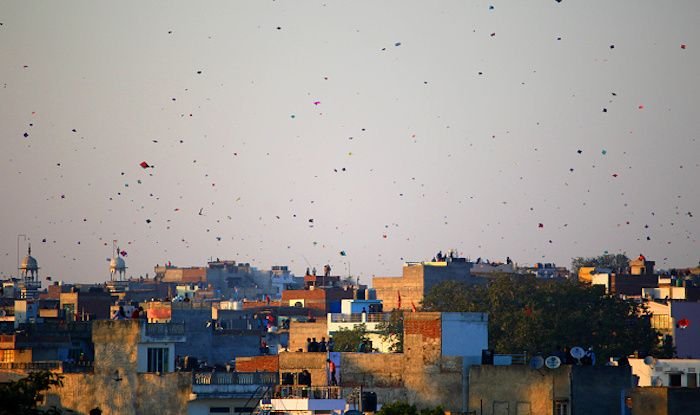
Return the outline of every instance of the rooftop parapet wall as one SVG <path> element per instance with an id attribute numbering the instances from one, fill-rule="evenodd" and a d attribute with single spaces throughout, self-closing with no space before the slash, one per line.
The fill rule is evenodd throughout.
<path id="1" fill-rule="evenodd" d="M 192 389 L 192 379 L 190 373 L 169 373 L 160 375 L 121 372 L 117 377 L 114 373 L 88 374 L 65 374 L 63 380 L 63 386 L 59 388 L 53 388 L 46 393 L 46 401 L 48 407 L 52 405 L 81 414 L 88 414 L 91 409 L 99 407 L 104 415 L 172 414 L 181 415 L 187 415 L 189 395 Z"/>
<path id="2" fill-rule="evenodd" d="M 140 329 L 141 321 L 137 320 L 102 320 L 93 322 L 93 328 L 92 337 L 94 345 L 95 359 L 95 364 L 94 369 L 96 374 L 101 373 L 111 374 L 118 370 L 136 373 L 137 369 L 137 348 L 140 338 Z"/>

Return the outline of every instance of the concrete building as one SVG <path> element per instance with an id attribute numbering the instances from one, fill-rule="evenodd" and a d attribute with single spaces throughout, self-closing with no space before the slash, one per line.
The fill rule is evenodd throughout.
<path id="1" fill-rule="evenodd" d="M 673 344 L 676 349 L 676 356 L 683 358 L 696 359 L 700 358 L 700 331 L 697 326 L 700 322 L 700 303 L 696 302 L 680 301 L 673 300 L 665 303 L 655 302 L 651 301 L 646 304 L 652 316 L 651 322 L 653 327 L 665 335 L 669 335 L 673 337 Z"/>
<path id="2" fill-rule="evenodd" d="M 626 397 L 626 407 L 630 410 L 625 414 L 636 415 L 679 415 L 696 414 L 700 405 L 700 389 L 694 388 L 677 388 L 655 387 L 640 387 L 628 390 Z"/>
<path id="3" fill-rule="evenodd" d="M 87 415 L 92 408 L 99 407 L 105 415 L 112 414 L 129 415 L 162 413 L 175 414 L 185 414 L 191 390 L 191 373 L 174 373 L 173 344 L 184 341 L 184 329 L 183 325 L 162 324 L 152 325 L 140 320 L 125 320 L 115 321 L 94 321 L 92 335 L 95 353 L 94 371 L 90 373 L 64 373 L 63 386 L 52 389 L 46 393 L 45 404 Z"/>
<path id="4" fill-rule="evenodd" d="M 480 363 L 482 351 L 488 347 L 488 337 L 487 333 L 488 315 L 481 313 L 441 313 L 409 312 L 404 315 L 404 353 L 338 353 L 339 359 L 336 365 L 344 397 L 360 386 L 377 394 L 377 400 L 384 403 L 401 400 L 423 407 L 442 405 L 448 410 L 466 412 L 467 408 L 469 366 Z M 304 368 L 310 372 L 312 386 L 327 386 L 329 381 L 326 360 L 328 355 L 324 353 L 290 352 L 278 354 L 281 379 L 288 373 L 298 373 Z M 301 333 L 296 333 L 297 327 L 293 322 L 290 337 L 290 348 L 296 350 L 292 345 L 294 338 L 319 337 L 326 331 L 326 321 L 313 323 L 299 323 L 299 328 L 306 330 Z M 246 369 L 251 369 L 256 363 L 247 362 Z M 317 334 L 312 336 L 311 329 L 315 329 Z M 254 362 L 260 358 L 250 358 Z"/>
<path id="5" fill-rule="evenodd" d="M 526 365 L 510 366 L 495 366 L 483 365 L 471 367 L 469 374 L 469 412 L 480 415 L 535 414 L 569 415 L 608 414 L 623 414 L 624 392 L 633 385 L 630 367 L 582 366 L 563 365 L 555 369 L 534 369 Z"/>
<path id="6" fill-rule="evenodd" d="M 341 310 L 341 300 L 346 299 L 352 299 L 354 295 L 353 290 L 336 287 L 325 287 L 319 288 L 315 286 L 310 286 L 309 289 L 299 290 L 285 290 L 282 294 L 282 305 L 294 307 L 305 308 L 312 312 L 314 316 L 325 318 L 327 313 L 339 313 Z"/>
<path id="7" fill-rule="evenodd" d="M 700 385 L 698 375 L 700 372 L 700 359 L 656 359 L 648 358 L 647 360 L 643 359 L 629 359 L 630 364 L 634 375 L 638 378 L 637 386 L 642 387 L 652 386 L 657 387 L 679 387 L 696 388 Z"/>
<path id="8" fill-rule="evenodd" d="M 372 285 L 376 292 L 377 298 L 381 300 L 386 311 L 397 309 L 410 310 L 414 307 L 418 307 L 426 294 L 435 286 L 441 282 L 451 280 L 463 282 L 469 284 L 485 284 L 488 279 L 471 275 L 472 263 L 463 258 L 448 258 L 439 261 L 423 262 L 408 262 L 404 264 L 402 277 L 374 277 Z"/>
<path id="9" fill-rule="evenodd" d="M 81 320 L 110 319 L 110 307 L 113 303 L 115 299 L 110 293 L 105 291 L 100 287 L 72 287 L 71 292 L 60 292 L 59 296 L 60 304 L 60 309 L 64 311 L 65 317 L 68 321 Z"/>
<path id="10" fill-rule="evenodd" d="M 383 353 L 388 353 L 392 344 L 391 340 L 386 341 L 378 334 L 380 325 L 389 320 L 391 313 L 383 313 L 381 301 L 377 300 L 364 300 L 346 299 L 341 301 L 341 313 L 327 313 L 327 332 L 324 337 L 327 339 L 341 330 L 353 330 L 357 325 L 364 324 L 367 331 L 367 336 L 371 342 L 373 349 Z"/>

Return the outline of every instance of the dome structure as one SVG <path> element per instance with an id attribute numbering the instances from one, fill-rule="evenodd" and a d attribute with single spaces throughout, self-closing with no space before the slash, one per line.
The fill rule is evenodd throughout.
<path id="1" fill-rule="evenodd" d="M 22 260 L 21 265 L 19 269 L 22 277 L 26 279 L 27 278 L 35 280 L 38 278 L 38 271 L 39 269 L 37 260 L 31 256 L 31 244 L 28 247 L 28 253 L 26 257 Z"/>
<path id="2" fill-rule="evenodd" d="M 20 269 L 23 270 L 29 271 L 34 270 L 38 270 L 38 264 L 35 258 L 29 255 L 22 260 L 22 261 Z"/>
<path id="3" fill-rule="evenodd" d="M 117 274 L 119 275 L 119 279 L 123 279 L 127 268 L 124 259 L 120 256 L 119 252 L 119 248 L 117 248 L 116 253 L 110 261 L 110 271 L 111 279 L 114 280 L 114 275 Z"/>

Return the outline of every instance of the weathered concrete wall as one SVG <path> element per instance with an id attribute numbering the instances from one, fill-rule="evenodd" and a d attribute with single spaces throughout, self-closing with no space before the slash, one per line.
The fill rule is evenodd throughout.
<path id="1" fill-rule="evenodd" d="M 637 387 L 627 391 L 627 396 L 631 397 L 632 409 L 632 414 L 637 415 L 665 415 L 688 414 L 697 414 L 700 407 L 700 388 L 677 388 L 655 387 Z"/>
<path id="2" fill-rule="evenodd" d="M 668 390 L 668 414 L 688 414 L 700 412 L 700 389 L 696 388 L 672 388 Z"/>
<path id="3" fill-rule="evenodd" d="M 631 398 L 632 404 L 632 414 L 637 415 L 665 415 L 669 414 L 668 409 L 668 388 L 662 387 L 640 387 L 631 389 L 626 394 Z M 693 413 L 692 411 L 687 413 Z"/>
<path id="4" fill-rule="evenodd" d="M 92 334 L 94 345 L 95 358 L 94 367 L 95 374 L 103 375 L 104 374 L 112 375 L 116 369 L 122 373 L 137 373 L 137 345 L 139 341 L 140 329 L 140 320 L 101 320 L 93 322 L 93 330 Z"/>
<path id="5" fill-rule="evenodd" d="M 619 413 L 622 403 L 622 396 L 625 390 L 632 387 L 632 372 L 631 367 L 587 366 L 572 366 L 573 371 L 571 380 L 572 398 L 571 406 L 573 414 L 608 414 Z"/>
<path id="6" fill-rule="evenodd" d="M 530 408 L 530 414 L 552 414 L 554 405 L 553 399 L 570 399 L 570 382 L 571 366 L 563 366 L 557 369 L 546 369 L 534 370 L 527 366 L 472 366 L 469 373 L 469 410 L 484 415 L 492 415 L 500 413 L 494 411 L 508 408 L 508 412 L 502 413 L 516 413 L 518 406 Z"/>
<path id="7" fill-rule="evenodd" d="M 129 415 L 159 413 L 186 414 L 191 384 L 191 373 L 168 373 L 160 375 L 147 373 L 137 374 L 137 345 L 139 341 L 141 320 L 94 321 L 92 334 L 95 347 L 95 356 L 94 373 L 82 374 L 64 374 L 63 387 L 51 389 L 47 394 L 47 405 L 72 410 L 79 414 L 86 414 L 95 407 L 100 407 L 105 415 Z"/>
<path id="8" fill-rule="evenodd" d="M 304 369 L 308 370 L 311 375 L 311 380 L 312 386 L 328 386 L 327 361 L 327 354 L 319 352 L 313 353 L 288 352 L 279 354 L 279 366 L 280 374 L 286 372 L 300 372 Z"/>
<path id="9" fill-rule="evenodd" d="M 401 309 L 410 310 L 412 302 L 419 307 L 424 294 L 423 275 L 423 265 L 415 265 L 413 266 L 403 266 L 403 275 L 400 277 L 374 277 L 372 280 L 372 285 L 375 290 L 377 298 L 382 300 L 384 310 L 388 311 L 398 308 L 398 295 L 400 292 L 401 298 Z"/>
<path id="10" fill-rule="evenodd" d="M 169 414 L 187 414 L 187 404 L 191 388 L 191 374 L 182 372 L 164 374 L 160 376 L 155 374 L 138 374 L 131 372 L 120 374 L 119 378 L 111 374 L 64 374 L 63 387 L 59 388 L 52 388 L 46 395 L 46 403 L 48 407 L 54 405 L 61 409 L 70 410 L 79 415 L 87 415 L 91 409 L 99 407 L 104 415 L 114 415 Z"/>
<path id="11" fill-rule="evenodd" d="M 440 313 L 406 313 L 404 317 L 404 369 L 405 385 L 409 394 L 409 401 L 419 406 L 430 406 L 443 405 L 447 410 L 458 411 L 462 410 L 462 401 L 466 399 L 466 394 L 463 398 L 463 388 L 462 357 L 443 357 L 441 351 L 442 323 Z"/>
<path id="12" fill-rule="evenodd" d="M 318 319 L 314 322 L 303 322 L 291 321 L 290 325 L 289 348 L 290 352 L 296 352 L 299 348 L 306 352 L 306 338 L 315 338 L 320 342 L 322 337 L 326 337 L 328 341 L 327 328 L 327 321 L 324 319 Z"/>

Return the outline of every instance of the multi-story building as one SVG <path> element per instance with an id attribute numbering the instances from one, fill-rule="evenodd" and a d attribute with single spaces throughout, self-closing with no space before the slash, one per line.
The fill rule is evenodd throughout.
<path id="1" fill-rule="evenodd" d="M 448 257 L 439 260 L 427 262 L 408 262 L 404 264 L 402 277 L 374 277 L 372 283 L 373 288 L 375 289 L 377 298 L 382 301 L 385 310 L 400 309 L 409 310 L 419 306 L 425 295 L 435 286 L 444 281 L 451 280 L 463 282 L 469 284 L 485 284 L 489 279 L 471 275 L 472 263 L 463 258 Z"/>

